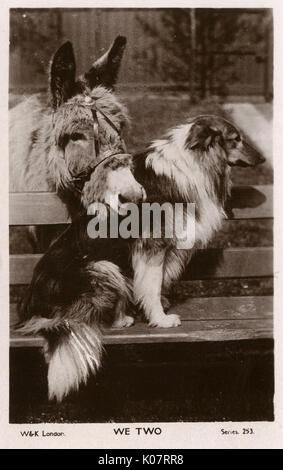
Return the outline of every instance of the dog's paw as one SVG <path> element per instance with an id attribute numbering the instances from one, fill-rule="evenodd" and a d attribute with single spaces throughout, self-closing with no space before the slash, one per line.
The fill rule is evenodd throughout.
<path id="1" fill-rule="evenodd" d="M 175 314 L 171 314 L 167 315 L 164 314 L 163 316 L 156 318 L 152 319 L 149 324 L 149 326 L 154 327 L 166 328 L 177 327 L 181 324 L 181 321 L 179 316 Z"/>
<path id="2" fill-rule="evenodd" d="M 117 329 L 126 328 L 132 326 L 134 323 L 134 318 L 130 316 L 124 316 L 124 317 L 117 320 L 113 323 L 112 328 Z"/>

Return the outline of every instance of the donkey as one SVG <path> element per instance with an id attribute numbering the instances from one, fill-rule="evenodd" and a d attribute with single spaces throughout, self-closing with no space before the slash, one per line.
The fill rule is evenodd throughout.
<path id="1" fill-rule="evenodd" d="M 93 64 L 90 70 L 76 80 L 76 64 L 72 44 L 68 41 L 58 49 L 53 58 L 50 69 L 50 105 L 43 105 L 39 95 L 34 95 L 10 110 L 10 192 L 35 191 L 55 191 L 66 205 L 71 218 L 75 217 L 81 205 L 80 191 L 96 163 L 107 155 L 120 152 L 124 153 L 126 149 L 122 136 L 122 132 L 129 122 L 126 109 L 113 92 L 127 39 L 119 35 L 107 52 Z"/>

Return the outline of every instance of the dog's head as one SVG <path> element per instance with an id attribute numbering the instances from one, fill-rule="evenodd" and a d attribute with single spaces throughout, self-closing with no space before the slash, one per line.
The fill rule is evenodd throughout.
<path id="1" fill-rule="evenodd" d="M 216 150 L 220 147 L 224 150 L 226 157 L 226 161 L 229 166 L 255 166 L 265 161 L 264 157 L 254 148 L 248 143 L 240 131 L 231 123 L 225 119 L 219 116 L 214 116 L 198 116 L 191 121 L 191 127 L 185 144 L 186 148 L 195 151 L 205 152 L 213 148 Z"/>

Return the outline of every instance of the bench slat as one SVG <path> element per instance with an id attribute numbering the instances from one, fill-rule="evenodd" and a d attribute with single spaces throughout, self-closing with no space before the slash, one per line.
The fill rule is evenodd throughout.
<path id="1" fill-rule="evenodd" d="M 231 204 L 233 213 L 233 219 L 248 219 L 269 218 L 273 218 L 273 185 L 243 186 L 245 185 L 233 187 L 231 196 L 232 198 Z"/>
<path id="2" fill-rule="evenodd" d="M 273 251 L 272 247 L 253 247 L 251 248 L 241 248 L 217 249 L 199 250 L 197 254 L 190 264 L 183 278 L 187 280 L 196 279 L 210 279 L 256 277 L 265 277 L 273 275 Z M 38 254 L 26 254 L 22 255 L 10 255 L 10 284 L 28 284 L 31 280 L 34 267 L 42 255 Z"/>
<path id="3" fill-rule="evenodd" d="M 139 321 L 132 327 L 120 330 L 110 329 L 104 329 L 104 344 L 118 344 L 170 342 L 227 341 L 266 338 L 273 338 L 272 297 L 241 297 L 217 298 L 189 299 L 184 303 L 170 309 L 170 313 L 176 313 L 181 315 L 182 323 L 180 327 L 171 329 L 149 328 L 146 324 Z M 26 337 L 18 336 L 11 332 L 11 347 L 41 347 L 44 341 L 39 337 Z M 15 307 L 12 308 L 11 317 L 15 319 Z"/>
<path id="4" fill-rule="evenodd" d="M 37 192 L 32 193 L 10 193 L 10 225 L 43 225 L 67 223 L 70 222 L 68 218 L 66 209 L 55 193 Z M 272 218 L 273 214 L 273 200 L 272 195 L 273 189 L 272 185 L 262 185 L 260 186 L 237 186 L 232 189 L 232 198 L 231 205 L 233 209 L 233 214 L 232 219 L 245 219 Z"/>
<path id="5" fill-rule="evenodd" d="M 265 277 L 273 275 L 273 247 L 251 247 L 249 248 L 241 248 L 215 249 L 199 250 L 188 266 L 183 278 L 185 280 L 208 279 L 218 279 L 258 277 Z"/>
<path id="6" fill-rule="evenodd" d="M 65 223 L 70 223 L 65 205 L 61 202 L 56 193 L 40 192 L 28 193 L 10 193 L 9 200 L 10 205 L 9 210 L 9 225 L 51 225 Z"/>
<path id="7" fill-rule="evenodd" d="M 259 318 L 263 319 L 272 317 L 273 306 L 272 297 L 268 296 L 246 296 L 244 297 L 224 297 L 190 298 L 170 309 L 170 313 L 178 314 L 184 320 L 196 320 L 200 321 L 211 320 L 249 320 Z M 10 306 L 10 324 L 13 325 L 18 321 L 17 306 L 14 302 Z"/>
<path id="8" fill-rule="evenodd" d="M 271 320 L 258 322 L 256 319 L 254 322 L 250 322 L 247 328 L 242 329 L 234 322 L 227 325 L 227 322 L 223 322 L 222 329 L 214 329 L 215 325 L 211 324 L 211 329 L 203 330 L 202 325 L 196 330 L 190 330 L 191 324 L 185 321 L 182 328 L 182 332 L 180 332 L 181 327 L 175 328 L 174 331 L 161 331 L 157 329 L 155 333 L 151 333 L 144 327 L 142 331 L 126 335 L 115 333 L 104 335 L 104 344 L 137 344 L 160 343 L 169 342 L 173 343 L 186 342 L 205 342 L 228 341 L 253 340 L 258 339 L 273 339 L 273 328 Z M 25 338 L 13 336 L 10 343 L 11 347 L 43 347 L 43 339 L 39 337 L 34 338 L 30 337 Z"/>

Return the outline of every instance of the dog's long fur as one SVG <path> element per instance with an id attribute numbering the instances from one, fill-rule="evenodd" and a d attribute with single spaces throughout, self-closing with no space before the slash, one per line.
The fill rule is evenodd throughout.
<path id="1" fill-rule="evenodd" d="M 165 138 L 154 142 L 146 153 L 135 156 L 135 177 L 145 189 L 148 202 L 172 202 L 195 203 L 195 244 L 192 250 L 181 249 L 180 240 L 176 237 L 172 239 L 139 239 L 132 246 L 133 290 L 136 302 L 140 304 L 151 326 L 166 327 L 179 326 L 180 320 L 176 314 L 165 315 L 161 301 L 161 289 L 170 287 L 172 282 L 179 279 L 194 253 L 195 248 L 205 248 L 216 231 L 220 228 L 225 217 L 225 207 L 231 188 L 230 167 L 235 165 L 252 166 L 264 161 L 263 157 L 245 141 L 238 129 L 222 117 L 211 115 L 207 116 L 199 116 L 168 132 Z"/>
<path id="2" fill-rule="evenodd" d="M 90 373 L 94 373 L 99 368 L 102 351 L 100 328 L 101 323 L 113 324 L 116 328 L 130 326 L 134 319 L 125 313 L 131 299 L 131 283 L 125 276 L 120 255 L 130 248 L 128 240 L 118 239 L 115 244 L 111 239 L 93 239 L 88 236 L 88 225 L 92 217 L 84 213 L 74 221 L 50 247 L 35 268 L 31 284 L 19 308 L 21 323 L 18 329 L 25 334 L 33 334 L 40 333 L 45 339 L 45 357 L 48 364 L 48 379 L 49 399 L 55 398 L 60 401 L 73 390 L 77 390 L 81 383 L 85 383 Z M 91 207 L 93 202 L 108 203 L 109 194 L 131 201 L 141 202 L 146 197 L 140 184 L 135 181 L 132 172 L 132 158 L 128 155 L 116 155 L 106 160 L 99 165 L 91 176 L 90 181 L 84 185 L 81 197 L 85 206 Z M 124 269 L 128 267 L 124 257 Z"/>

